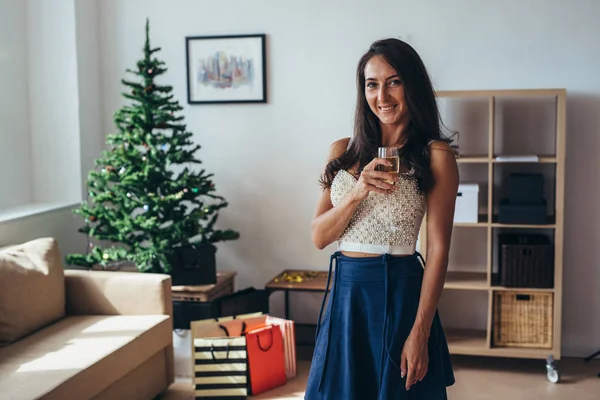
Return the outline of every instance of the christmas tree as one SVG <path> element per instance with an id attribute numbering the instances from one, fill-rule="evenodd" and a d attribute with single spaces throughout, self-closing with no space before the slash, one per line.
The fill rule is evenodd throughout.
<path id="1" fill-rule="evenodd" d="M 88 198 L 73 212 L 85 219 L 85 224 L 79 231 L 108 245 L 93 244 L 90 239 L 87 254 L 68 254 L 66 260 L 69 264 L 89 267 L 119 262 L 132 262 L 141 271 L 169 273 L 172 269 L 169 258 L 179 249 L 191 246 L 211 245 L 215 242 L 240 238 L 234 230 L 216 230 L 215 226 L 219 210 L 228 205 L 224 198 L 215 194 L 215 188 L 210 175 L 204 170 L 194 172 L 188 165 L 202 163 L 193 156 L 200 147 L 190 140 L 192 133 L 187 131 L 182 116 L 174 115 L 183 109 L 171 93 L 173 87 L 156 84 L 155 79 L 166 72 L 165 63 L 152 56 L 161 48 L 151 48 L 149 37 L 149 22 L 146 20 L 146 37 L 143 59 L 137 62 L 137 70 L 126 69 L 138 79 L 120 81 L 131 90 L 123 94 L 132 104 L 123 107 L 114 114 L 114 121 L 119 133 L 107 135 L 108 150 L 103 151 L 101 158 L 95 161 L 96 169 L 88 174 Z"/>

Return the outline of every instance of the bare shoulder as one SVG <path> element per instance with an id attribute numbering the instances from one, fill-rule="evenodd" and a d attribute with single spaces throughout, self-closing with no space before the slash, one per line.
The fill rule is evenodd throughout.
<path id="1" fill-rule="evenodd" d="M 449 187 L 451 191 L 457 183 L 458 179 L 458 167 L 456 158 L 456 151 L 447 143 L 443 141 L 435 141 L 430 144 L 430 151 L 431 169 L 437 183 L 442 182 L 443 182 L 442 186 Z"/>
<path id="2" fill-rule="evenodd" d="M 429 143 L 430 150 L 440 150 L 448 152 L 455 154 L 455 150 L 447 143 L 445 141 L 439 140 L 434 140 Z"/>
<path id="3" fill-rule="evenodd" d="M 347 149 L 350 141 L 350 137 L 345 137 L 347 138 L 342 138 L 337 140 L 332 143 L 330 147 L 330 151 L 328 156 L 328 160 L 330 161 L 337 158 L 343 154 Z"/>

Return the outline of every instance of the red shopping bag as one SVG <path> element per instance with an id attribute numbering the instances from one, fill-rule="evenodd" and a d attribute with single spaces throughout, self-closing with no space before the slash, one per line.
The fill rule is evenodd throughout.
<path id="1" fill-rule="evenodd" d="M 283 338 L 280 328 L 276 325 L 269 325 L 246 332 L 246 343 L 247 347 L 250 390 L 250 395 L 257 395 L 285 384 L 287 380 L 286 374 L 285 361 Z"/>
<path id="2" fill-rule="evenodd" d="M 276 325 L 280 327 L 284 343 L 284 349 L 286 372 L 287 378 L 289 379 L 296 376 L 296 355 L 295 350 L 296 346 L 294 321 L 268 315 L 264 317 L 267 324 Z"/>

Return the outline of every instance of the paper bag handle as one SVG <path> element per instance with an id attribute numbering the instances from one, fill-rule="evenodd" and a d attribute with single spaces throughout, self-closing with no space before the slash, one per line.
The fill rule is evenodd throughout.
<path id="1" fill-rule="evenodd" d="M 229 359 L 230 344 L 228 343 L 226 346 L 226 355 L 225 359 Z M 215 361 L 218 359 L 215 357 L 214 350 L 214 344 L 212 344 L 211 347 L 211 354 L 214 362 Z"/>
<path id="2" fill-rule="evenodd" d="M 273 345 L 274 340 L 273 335 L 273 331 L 272 329 L 268 329 L 268 331 L 270 335 L 271 340 L 269 346 L 265 348 L 261 345 L 260 337 L 260 333 L 256 335 L 258 347 L 264 352 L 266 352 L 270 350 L 270 349 Z"/>
<path id="3" fill-rule="evenodd" d="M 219 324 L 218 327 L 224 331 L 227 337 L 231 337 L 230 336 L 228 329 L 223 325 Z M 242 322 L 242 328 L 239 336 L 243 336 L 245 333 L 247 327 L 245 322 L 246 321 Z"/>

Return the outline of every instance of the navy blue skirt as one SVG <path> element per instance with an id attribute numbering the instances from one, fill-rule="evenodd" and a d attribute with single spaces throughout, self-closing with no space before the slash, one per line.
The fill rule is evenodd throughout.
<path id="1" fill-rule="evenodd" d="M 419 261 L 420 253 L 404 257 L 394 257 L 387 255 L 363 258 L 349 257 L 337 252 L 332 255 L 329 269 L 328 286 L 331 277 L 333 260 L 337 260 L 329 301 L 324 309 L 327 292 L 324 296 L 317 327 L 316 342 L 305 395 L 305 400 L 393 400 L 416 399 L 439 400 L 447 399 L 446 388 L 454 383 L 454 376 L 446 339 L 438 313 L 434 317 L 428 343 L 429 361 L 427 374 L 423 380 L 414 384 L 406 391 L 406 377 L 402 379 L 399 367 L 402 349 L 415 321 L 418 308 L 424 269 Z"/>

